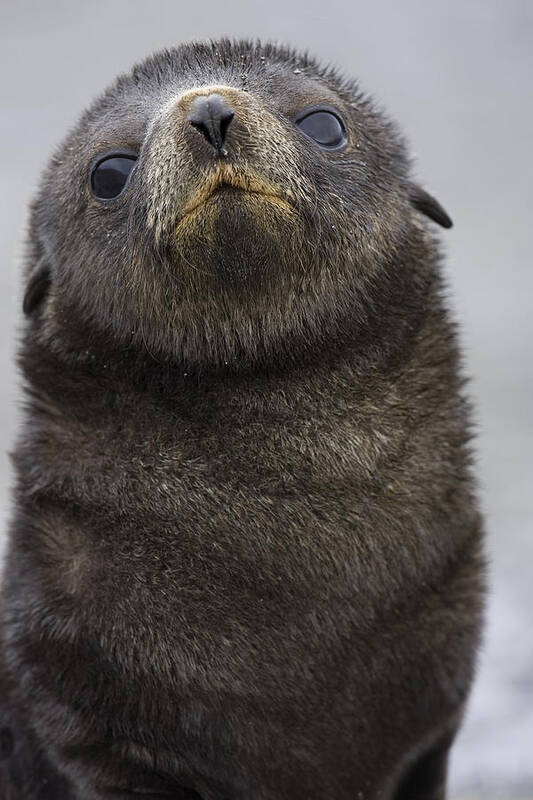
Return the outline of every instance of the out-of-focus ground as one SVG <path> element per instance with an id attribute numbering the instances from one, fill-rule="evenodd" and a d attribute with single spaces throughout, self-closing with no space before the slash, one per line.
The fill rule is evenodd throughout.
<path id="1" fill-rule="evenodd" d="M 47 157 L 85 104 L 119 72 L 152 50 L 185 40 L 227 34 L 279 39 L 304 47 L 359 78 L 401 124 L 416 154 L 416 174 L 453 215 L 455 228 L 442 234 L 452 303 L 460 325 L 479 432 L 477 444 L 482 503 L 487 520 L 491 591 L 487 612 L 487 633 L 469 713 L 452 758 L 452 796 L 458 800 L 533 800 L 533 609 L 531 586 L 533 555 L 532 517 L 533 373 L 533 258 L 532 231 L 533 191 L 533 3 L 529 0 L 450 0 L 446 3 L 429 3 L 424 0 L 375 0 L 371 3 L 351 0 L 269 0 L 268 4 L 237 0 L 230 4 L 168 0 L 49 0 L 2 1 L 0 6 L 1 158 L 0 228 L 2 261 L 0 279 L 0 515 L 6 518 L 11 477 L 7 454 L 17 430 L 16 379 L 13 357 L 16 326 L 20 318 L 20 274 L 26 206 Z"/>

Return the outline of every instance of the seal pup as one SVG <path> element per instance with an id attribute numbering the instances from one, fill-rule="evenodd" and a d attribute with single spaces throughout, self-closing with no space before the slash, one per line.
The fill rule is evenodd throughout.
<path id="1" fill-rule="evenodd" d="M 452 222 L 438 202 L 412 181 L 405 146 L 395 127 L 356 86 L 308 57 L 278 46 L 224 41 L 183 46 L 156 54 L 116 81 L 88 110 L 50 161 L 31 211 L 20 365 L 26 391 L 25 422 L 14 453 L 17 480 L 2 591 L 3 795 L 17 798 L 167 797 L 212 800 L 443 800 L 447 756 L 468 696 L 479 638 L 483 591 L 481 531 L 471 470 L 468 405 L 464 398 L 455 333 L 444 300 L 434 222 L 448 228 Z"/>

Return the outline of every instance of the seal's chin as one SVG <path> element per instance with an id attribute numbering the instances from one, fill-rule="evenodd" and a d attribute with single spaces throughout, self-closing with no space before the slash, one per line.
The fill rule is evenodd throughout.
<path id="1" fill-rule="evenodd" d="M 247 190 L 225 184 L 221 184 L 207 197 L 181 216 L 176 227 L 176 233 L 197 217 L 203 215 L 210 216 L 214 213 L 219 214 L 237 212 L 245 207 L 254 213 L 259 215 L 267 209 L 260 208 L 265 205 L 286 215 L 292 215 L 294 212 L 293 208 L 284 198 L 272 193 L 252 190 Z"/>
<path id="2" fill-rule="evenodd" d="M 260 217 L 264 214 L 269 215 L 269 211 L 277 211 L 286 217 L 294 214 L 295 210 L 289 195 L 267 181 L 245 172 L 238 171 L 225 165 L 220 165 L 214 173 L 206 177 L 205 181 L 193 191 L 182 208 L 175 230 L 177 234 L 185 227 L 199 217 L 211 217 L 228 211 L 229 213 L 247 210 Z"/>

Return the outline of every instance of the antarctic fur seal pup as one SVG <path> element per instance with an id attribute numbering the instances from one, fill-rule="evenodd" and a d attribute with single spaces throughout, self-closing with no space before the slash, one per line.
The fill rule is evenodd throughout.
<path id="1" fill-rule="evenodd" d="M 481 531 L 471 468 L 469 423 L 455 334 L 444 300 L 434 222 L 451 226 L 443 207 L 412 181 L 404 143 L 394 126 L 357 87 L 304 55 L 273 45 L 227 40 L 179 47 L 154 55 L 120 78 L 90 107 L 50 161 L 31 211 L 20 365 L 26 391 L 25 422 L 14 453 L 17 482 L 3 581 L 1 620 L 3 675 L 0 778 L 4 798 L 170 797 L 209 800 L 443 800 L 447 758 L 469 691 L 480 632 L 483 586 Z"/>

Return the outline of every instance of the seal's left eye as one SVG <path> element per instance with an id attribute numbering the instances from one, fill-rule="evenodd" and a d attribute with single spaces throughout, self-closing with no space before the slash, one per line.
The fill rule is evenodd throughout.
<path id="1" fill-rule="evenodd" d="M 91 171 L 90 182 L 91 190 L 94 196 L 98 199 L 110 199 L 118 197 L 126 187 L 130 175 L 136 160 L 136 156 L 125 154 L 115 154 L 104 158 L 97 162 Z"/>
<path id="2" fill-rule="evenodd" d="M 338 115 L 327 109 L 318 109 L 307 113 L 294 120 L 303 133 L 313 140 L 323 148 L 328 149 L 337 149 L 343 146 L 347 141 L 345 128 L 344 124 Z"/>

